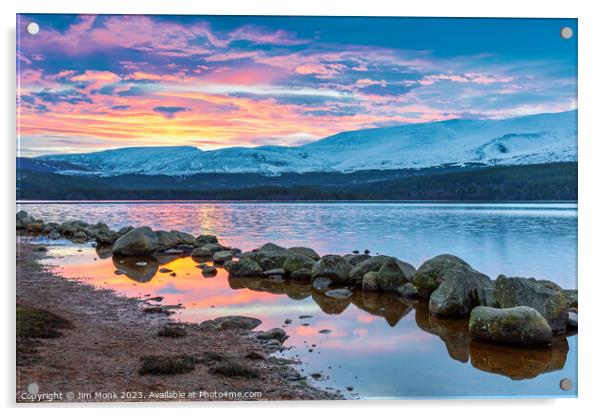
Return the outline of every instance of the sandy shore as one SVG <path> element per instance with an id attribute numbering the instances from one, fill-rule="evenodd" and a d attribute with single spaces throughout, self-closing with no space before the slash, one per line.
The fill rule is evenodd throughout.
<path id="1" fill-rule="evenodd" d="M 48 255 L 41 247 L 20 241 L 17 246 L 17 305 L 45 310 L 69 321 L 71 328 L 61 329 L 61 337 L 35 340 L 35 351 L 27 354 L 17 368 L 17 402 L 47 401 L 50 397 L 55 401 L 89 401 L 232 400 L 236 395 L 238 400 L 296 400 L 341 398 L 335 394 L 319 390 L 311 386 L 287 363 L 266 354 L 260 342 L 246 330 L 220 330 L 201 328 L 197 325 L 185 325 L 187 336 L 179 338 L 158 337 L 157 332 L 170 322 L 170 318 L 162 314 L 143 313 L 144 300 L 117 296 L 113 291 L 96 289 L 88 285 L 66 279 L 45 269 L 37 260 Z M 168 375 L 139 375 L 142 357 L 151 355 L 176 356 L 184 354 L 198 359 L 193 371 L 184 374 Z M 212 357 L 253 370 L 251 376 L 224 376 L 214 372 L 216 363 L 206 357 Z M 38 395 L 26 395 L 28 385 L 35 382 L 40 386 Z M 260 359 L 246 357 L 251 352 L 259 352 Z"/>

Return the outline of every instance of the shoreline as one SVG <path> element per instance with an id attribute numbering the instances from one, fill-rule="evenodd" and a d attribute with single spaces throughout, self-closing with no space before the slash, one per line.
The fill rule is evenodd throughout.
<path id="1" fill-rule="evenodd" d="M 49 271 L 37 261 L 47 256 L 44 245 L 25 242 L 17 238 L 17 305 L 47 311 L 68 321 L 69 327 L 59 330 L 60 336 L 35 340 L 34 346 L 17 366 L 16 399 L 18 403 L 38 402 L 37 398 L 44 397 L 48 401 L 71 402 L 251 400 L 311 400 L 344 399 L 339 393 L 324 391 L 312 386 L 291 366 L 294 362 L 270 356 L 268 347 L 259 341 L 249 329 L 225 329 L 199 324 L 176 324 L 187 333 L 183 338 L 157 336 L 159 331 L 175 323 L 167 314 L 146 314 L 141 306 L 150 306 L 145 300 L 120 296 L 109 290 L 98 289 L 84 283 L 69 280 L 58 274 Z M 196 359 L 192 371 L 173 375 L 139 375 L 144 357 L 173 357 L 184 354 Z M 34 382 L 40 386 L 38 396 L 27 395 L 28 384 Z M 228 375 L 221 374 L 223 368 L 241 370 Z M 189 396 L 194 392 L 204 392 L 207 396 Z M 76 396 L 71 399 L 64 395 L 70 391 Z M 61 398 L 50 394 L 64 392 Z M 209 394 L 223 394 L 219 398 Z"/>

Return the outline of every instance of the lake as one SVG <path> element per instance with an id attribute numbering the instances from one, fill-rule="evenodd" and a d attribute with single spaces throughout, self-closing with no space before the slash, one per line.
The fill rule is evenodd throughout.
<path id="1" fill-rule="evenodd" d="M 575 396 L 577 391 L 577 336 L 556 338 L 551 348 L 529 349 L 502 347 L 470 340 L 466 321 L 431 317 L 424 303 L 405 301 L 395 295 L 355 292 L 350 300 L 330 299 L 312 290 L 310 284 L 276 280 L 230 278 L 222 268 L 214 278 L 204 278 L 191 258 L 173 259 L 166 264 L 150 263 L 145 266 L 125 265 L 127 275 L 114 275 L 117 265 L 90 246 L 57 241 L 50 254 L 62 257 L 47 261 L 65 276 L 131 296 L 165 296 L 164 304 L 183 304 L 175 318 L 192 323 L 229 314 L 254 316 L 264 321 L 258 330 L 283 326 L 286 318 L 293 321 L 285 327 L 290 337 L 284 345 L 292 348 L 277 355 L 302 359 L 300 369 L 306 374 L 320 373 L 318 380 L 308 377 L 317 386 L 342 390 L 351 397 L 382 398 L 525 396 Z M 125 225 L 149 225 L 155 229 L 177 229 L 196 234 L 216 234 L 222 244 L 249 250 L 268 242 L 286 246 L 310 246 L 321 254 L 344 254 L 356 250 L 393 255 L 418 267 L 424 261 L 438 254 L 449 253 L 461 257 L 477 269 L 493 278 L 501 274 L 553 280 L 565 288 L 577 288 L 577 204 L 466 204 L 396 203 L 289 203 L 197 202 L 78 203 L 23 203 L 18 207 L 47 222 L 80 219 L 90 222 L 102 221 L 115 229 Z M 566 392 L 558 387 L 561 378 L 570 378 L 576 387 Z M 158 272 L 161 266 L 173 270 L 176 276 Z"/>

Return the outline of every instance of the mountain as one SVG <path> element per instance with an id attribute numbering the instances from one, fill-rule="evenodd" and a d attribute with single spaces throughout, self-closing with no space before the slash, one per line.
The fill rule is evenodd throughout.
<path id="1" fill-rule="evenodd" d="M 577 160 L 577 110 L 567 112 L 535 115 L 501 120 L 470 120 L 460 119 L 344 132 L 305 145 L 293 147 L 277 146 L 264 146 L 251 148 L 235 147 L 206 151 L 190 146 L 164 147 L 133 147 L 83 154 L 48 155 L 32 159 L 38 162 L 52 163 L 54 168 L 60 162 L 69 164 L 59 168 L 61 174 L 105 176 L 114 176 L 132 174 L 180 176 L 213 173 L 256 173 L 268 176 L 280 175 L 284 173 L 333 172 L 345 173 L 372 170 L 420 169 L 434 167 L 482 165 L 488 166 L 537 164 L 559 162 L 573 162 Z"/>

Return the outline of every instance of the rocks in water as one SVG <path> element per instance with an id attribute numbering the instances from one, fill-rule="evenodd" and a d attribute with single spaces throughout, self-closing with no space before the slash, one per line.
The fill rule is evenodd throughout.
<path id="1" fill-rule="evenodd" d="M 318 333 L 323 334 L 328 334 L 332 332 L 331 330 L 327 329 L 321 329 L 323 330 L 319 330 Z"/>
<path id="2" fill-rule="evenodd" d="M 311 278 L 311 269 L 306 268 L 302 268 L 295 271 L 290 274 L 290 278 L 294 280 L 310 280 Z"/>
<path id="3" fill-rule="evenodd" d="M 233 252 L 229 250 L 225 251 L 218 251 L 213 254 L 213 262 L 216 264 L 222 264 L 226 262 L 227 261 L 232 260 L 233 256 Z"/>
<path id="4" fill-rule="evenodd" d="M 349 280 L 351 284 L 358 286 L 362 285 L 363 276 L 370 271 L 378 272 L 384 264 L 391 260 L 393 260 L 402 271 L 407 280 L 405 281 L 411 280 L 415 273 L 415 270 L 413 266 L 399 260 L 394 257 L 382 255 L 371 257 L 359 263 L 353 267 L 349 274 Z"/>
<path id="5" fill-rule="evenodd" d="M 305 255 L 297 253 L 291 253 L 284 262 L 282 269 L 283 268 L 287 274 L 291 274 L 301 269 L 311 269 L 316 262 L 315 260 Z"/>
<path id="6" fill-rule="evenodd" d="M 578 307 L 578 291 L 574 289 L 566 289 L 562 291 L 567 301 L 567 306 L 570 308 L 574 308 Z"/>
<path id="7" fill-rule="evenodd" d="M 369 271 L 371 272 L 366 273 L 363 278 L 362 281 L 362 290 L 367 291 L 380 291 L 380 286 L 378 282 L 378 272 L 373 271 Z"/>
<path id="8" fill-rule="evenodd" d="M 335 255 L 326 255 L 316 262 L 313 266 L 311 270 L 312 279 L 323 277 L 330 278 L 334 284 L 346 284 L 349 278 L 349 274 L 352 268 L 351 264 L 341 256 Z"/>
<path id="9" fill-rule="evenodd" d="M 127 256 L 147 255 L 158 249 L 158 240 L 156 235 L 150 227 L 138 227 L 130 231 L 116 240 L 112 250 L 113 254 L 119 254 Z"/>
<path id="10" fill-rule="evenodd" d="M 256 337 L 261 340 L 268 341 L 274 339 L 278 340 L 281 344 L 287 337 L 286 333 L 283 329 L 279 328 L 275 328 L 265 331 L 259 332 Z"/>
<path id="11" fill-rule="evenodd" d="M 552 330 L 546 319 L 536 309 L 526 306 L 522 306 L 500 309 L 483 306 L 477 306 L 472 311 L 470 315 L 469 326 L 469 330 L 472 336 L 479 339 L 507 344 L 522 345 L 549 345 L 552 340 Z"/>
<path id="12" fill-rule="evenodd" d="M 399 295 L 405 298 L 411 299 L 419 297 L 418 296 L 418 291 L 414 284 L 412 283 L 406 283 L 396 290 Z"/>
<path id="13" fill-rule="evenodd" d="M 195 237 L 191 234 L 182 231 L 176 230 L 171 230 L 170 232 L 176 240 L 178 245 L 189 245 L 194 246 L 196 242 Z"/>
<path id="14" fill-rule="evenodd" d="M 233 316 L 226 316 L 217 318 L 213 320 L 204 321 L 200 324 L 201 328 L 209 328 L 217 330 L 229 330 L 234 329 L 249 330 L 253 330 L 263 322 L 258 319 L 250 317 L 231 315 Z"/>
<path id="15" fill-rule="evenodd" d="M 311 259 L 315 261 L 314 262 L 320 259 L 320 255 L 314 250 L 312 248 L 304 247 L 292 247 L 288 249 L 289 252 L 302 255 Z"/>
<path id="16" fill-rule="evenodd" d="M 207 244 L 219 244 L 218 240 L 216 236 L 203 234 L 196 237 L 194 245 L 198 247 L 201 247 Z"/>
<path id="17" fill-rule="evenodd" d="M 461 266 L 470 267 L 470 265 L 458 257 L 447 254 L 443 254 L 430 259 L 421 265 L 417 271 L 412 281 L 417 288 L 419 296 L 422 298 L 428 299 L 433 292 L 437 289 L 443 280 L 445 274 L 451 270 Z"/>
<path id="18" fill-rule="evenodd" d="M 217 274 L 217 270 L 215 267 L 206 265 L 206 266 L 202 268 L 202 275 L 206 277 L 213 276 L 214 276 Z"/>
<path id="19" fill-rule="evenodd" d="M 494 286 L 493 295 L 493 300 L 496 306 L 503 308 L 511 308 L 517 306 L 528 306 L 538 311 L 548 322 L 553 332 L 565 332 L 568 320 L 567 301 L 562 291 L 550 287 L 546 284 L 532 278 L 508 277 L 502 275 L 497 278 Z"/>
<path id="20" fill-rule="evenodd" d="M 241 258 L 237 261 L 229 261 L 225 262 L 224 267 L 229 273 L 232 277 L 258 277 L 262 275 L 263 269 L 253 260 L 249 258 Z"/>
<path id="21" fill-rule="evenodd" d="M 120 237 L 118 233 L 107 228 L 102 228 L 97 231 L 96 236 L 96 242 L 100 244 L 114 244 L 116 240 Z"/>
<path id="22" fill-rule="evenodd" d="M 402 267 L 401 262 L 393 258 L 388 258 L 382 265 L 378 271 L 377 280 L 380 289 L 384 291 L 390 291 L 395 290 L 404 284 L 409 282 L 414 273 L 413 267 L 410 268 L 406 267 Z"/>
<path id="23" fill-rule="evenodd" d="M 442 277 L 442 282 L 434 292 L 430 295 L 429 308 L 430 312 L 440 316 L 468 316 L 473 307 L 481 305 L 487 306 L 492 304 L 492 300 L 493 282 L 485 275 L 475 270 L 468 266 L 460 266 L 446 271 Z"/>
<path id="24" fill-rule="evenodd" d="M 330 278 L 321 277 L 314 279 L 312 282 L 312 286 L 314 290 L 324 293 L 329 290 L 333 282 Z"/>
<path id="25" fill-rule="evenodd" d="M 329 297 L 337 299 L 346 299 L 351 297 L 353 293 L 352 291 L 346 288 L 342 288 L 338 289 L 335 289 L 326 291 L 325 294 L 328 298 Z"/>
<path id="26" fill-rule="evenodd" d="M 171 249 L 179 244 L 179 240 L 173 232 L 169 232 L 164 230 L 160 230 L 155 232 L 158 242 L 158 250 L 164 250 Z"/>
<path id="27" fill-rule="evenodd" d="M 209 243 L 199 247 L 194 248 L 191 252 L 191 257 L 211 258 L 216 252 L 224 251 L 224 249 L 221 245 L 214 243 Z"/>

